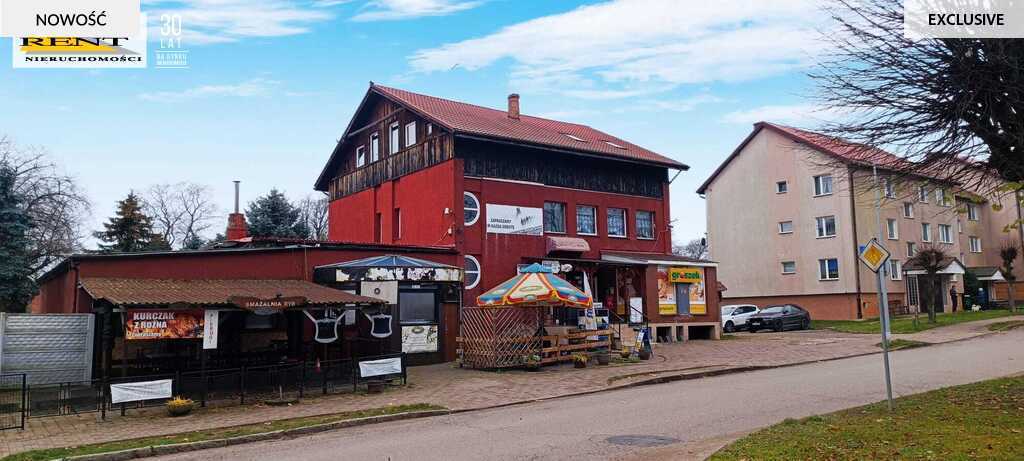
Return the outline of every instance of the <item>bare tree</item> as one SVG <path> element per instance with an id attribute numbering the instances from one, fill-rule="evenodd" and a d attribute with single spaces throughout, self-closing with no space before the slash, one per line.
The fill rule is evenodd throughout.
<path id="1" fill-rule="evenodd" d="M 842 114 L 841 119 L 823 127 L 828 133 L 864 145 L 865 162 L 874 163 L 872 146 L 890 149 L 900 153 L 905 161 L 879 165 L 906 175 L 931 178 L 985 192 L 1001 187 L 1008 180 L 1019 190 L 1024 176 L 1024 72 L 1024 39 L 911 39 L 904 36 L 903 3 L 886 0 L 834 0 L 830 12 L 838 30 L 828 30 L 824 38 L 831 43 L 833 51 L 810 76 L 817 82 L 826 109 Z"/>
<path id="2" fill-rule="evenodd" d="M 698 259 L 706 259 L 708 256 L 708 249 L 706 239 L 702 238 L 696 238 L 698 239 L 693 239 L 683 245 L 674 245 L 672 250 L 673 254 Z"/>
<path id="3" fill-rule="evenodd" d="M 936 323 L 936 315 L 935 308 L 942 298 L 941 285 L 937 274 L 946 266 L 948 256 L 941 248 L 930 246 L 918 250 L 907 262 L 920 267 L 927 275 L 918 276 L 919 291 L 921 302 L 927 306 L 929 323 Z M 924 282 L 923 289 L 919 286 Z"/>
<path id="4" fill-rule="evenodd" d="M 90 203 L 72 176 L 63 173 L 49 158 L 46 150 L 36 147 L 21 147 L 5 136 L 0 136 L 0 163 L 10 168 L 15 175 L 15 192 L 25 198 L 24 205 L 32 224 L 27 236 L 31 242 L 30 257 L 30 272 L 36 277 L 68 255 L 81 249 L 81 242 L 83 234 L 83 223 L 90 210 Z"/>
<path id="5" fill-rule="evenodd" d="M 190 247 L 203 240 L 202 235 L 211 228 L 213 222 L 217 217 L 218 210 L 212 198 L 211 188 L 204 185 L 183 182 L 174 184 L 159 184 L 150 187 L 144 198 L 146 214 L 152 218 L 154 231 L 159 234 L 174 248 Z"/>
<path id="6" fill-rule="evenodd" d="M 1013 272 L 1013 265 L 1020 252 L 1020 248 L 1016 242 L 1010 239 L 1005 239 L 1001 245 L 999 252 L 1000 258 L 1003 265 L 1002 270 L 1008 286 L 1008 293 L 1009 309 L 1012 313 L 1016 310 L 1015 289 L 1015 285 L 1016 277 Z"/>
<path id="7" fill-rule="evenodd" d="M 310 232 L 309 238 L 317 240 L 326 240 L 328 235 L 328 208 L 329 202 L 326 196 L 317 197 L 315 196 L 308 196 L 301 200 L 298 205 L 301 211 L 300 220 L 305 222 Z"/>

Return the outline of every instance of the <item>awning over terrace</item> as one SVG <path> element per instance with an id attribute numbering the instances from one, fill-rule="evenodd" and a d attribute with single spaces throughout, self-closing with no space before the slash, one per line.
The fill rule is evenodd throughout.
<path id="1" fill-rule="evenodd" d="M 94 278 L 83 278 L 80 282 L 83 289 L 95 300 L 104 300 L 114 305 L 138 307 L 155 307 L 177 305 L 254 308 L 272 304 L 277 308 L 332 306 L 377 305 L 384 304 L 384 300 L 352 294 L 301 280 L 180 280 L 158 279 Z"/>

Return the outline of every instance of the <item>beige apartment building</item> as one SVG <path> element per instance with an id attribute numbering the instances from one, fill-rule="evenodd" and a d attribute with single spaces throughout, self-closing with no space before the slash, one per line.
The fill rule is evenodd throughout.
<path id="1" fill-rule="evenodd" d="M 988 284 L 988 292 L 1006 297 L 997 250 L 1004 239 L 1021 237 L 1018 231 L 1004 229 L 1018 218 L 1019 206 L 1011 197 L 987 198 L 929 178 L 898 176 L 890 173 L 907 165 L 903 159 L 878 149 L 869 149 L 817 133 L 760 121 L 749 135 L 697 191 L 706 199 L 708 245 L 711 259 L 719 262 L 719 280 L 728 287 L 722 304 L 752 303 L 761 306 L 786 302 L 806 307 L 814 319 L 852 319 L 878 316 L 877 276 L 858 261 L 858 249 L 872 238 L 878 238 L 892 255 L 884 277 L 892 307 L 900 312 L 919 309 L 918 269 L 903 264 L 923 246 L 941 248 L 949 257 L 941 276 L 944 310 L 951 310 L 950 287 L 963 294 L 965 271 L 970 271 Z M 880 213 L 876 213 L 875 202 L 881 191 Z M 1024 274 L 1019 261 L 1015 268 L 1019 279 Z"/>

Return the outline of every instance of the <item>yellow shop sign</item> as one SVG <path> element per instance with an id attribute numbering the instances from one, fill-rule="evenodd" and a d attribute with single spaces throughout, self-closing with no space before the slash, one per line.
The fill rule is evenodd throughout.
<path id="1" fill-rule="evenodd" d="M 674 283 L 701 283 L 703 276 L 703 271 L 699 268 L 674 268 L 669 268 L 669 280 Z"/>

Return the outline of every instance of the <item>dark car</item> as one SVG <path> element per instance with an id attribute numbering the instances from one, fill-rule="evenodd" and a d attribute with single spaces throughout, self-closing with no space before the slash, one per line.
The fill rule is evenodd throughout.
<path id="1" fill-rule="evenodd" d="M 810 328 L 811 319 L 809 314 L 805 309 L 793 304 L 784 304 L 768 306 L 748 319 L 747 324 L 751 332 L 755 332 L 764 329 L 771 329 L 775 331 L 784 331 L 790 329 L 797 329 L 802 330 Z"/>

